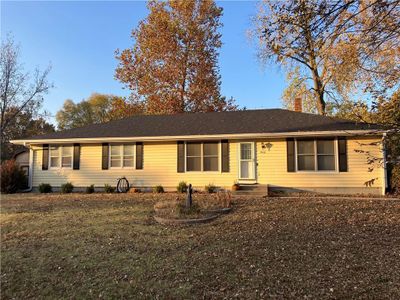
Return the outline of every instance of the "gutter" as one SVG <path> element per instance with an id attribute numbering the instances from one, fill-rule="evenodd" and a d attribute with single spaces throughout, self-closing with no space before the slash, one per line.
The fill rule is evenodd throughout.
<path id="1" fill-rule="evenodd" d="M 322 136 L 330 136 L 334 135 L 339 136 L 379 135 L 383 135 L 384 131 L 378 130 L 341 130 L 339 131 L 313 131 L 293 132 L 271 133 L 254 133 L 232 134 L 197 135 L 169 136 L 148 136 L 126 137 L 107 137 L 85 138 L 63 138 L 24 140 L 11 140 L 10 142 L 14 144 L 24 145 L 43 144 L 52 143 L 52 144 L 75 143 L 92 143 L 115 142 L 146 141 L 151 142 L 186 140 L 197 140 L 206 139 L 210 140 L 225 139 L 256 139 L 281 138 L 305 136 L 311 137 Z"/>
<path id="2" fill-rule="evenodd" d="M 385 132 L 384 131 L 382 139 L 382 143 L 383 165 L 383 185 L 382 194 L 385 195 L 388 188 L 388 182 L 387 169 L 387 165 L 386 156 L 387 152 L 385 142 L 385 138 L 387 137 L 387 133 Z"/>

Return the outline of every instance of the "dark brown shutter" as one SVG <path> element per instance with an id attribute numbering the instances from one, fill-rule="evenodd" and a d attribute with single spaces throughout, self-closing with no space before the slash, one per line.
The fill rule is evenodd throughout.
<path id="1" fill-rule="evenodd" d="M 49 145 L 47 144 L 43 144 L 42 155 L 42 170 L 48 170 L 49 158 Z"/>
<path id="2" fill-rule="evenodd" d="M 338 141 L 339 163 L 339 172 L 346 172 L 348 171 L 347 158 L 347 142 L 345 137 L 340 137 L 339 136 Z"/>
<path id="3" fill-rule="evenodd" d="M 136 169 L 143 169 L 143 143 L 141 142 L 137 142 L 136 145 Z"/>
<path id="4" fill-rule="evenodd" d="M 108 169 L 109 155 L 109 144 L 107 143 L 103 143 L 102 146 L 102 168 L 103 170 Z"/>
<path id="5" fill-rule="evenodd" d="M 229 145 L 228 140 L 222 140 L 221 143 L 222 147 L 221 151 L 222 153 L 222 172 L 229 172 Z"/>
<path id="6" fill-rule="evenodd" d="M 79 170 L 80 166 L 80 144 L 74 144 L 73 153 L 73 169 L 75 170 Z"/>
<path id="7" fill-rule="evenodd" d="M 178 173 L 182 173 L 185 172 L 185 157 L 184 153 L 185 151 L 184 146 L 184 142 L 182 141 L 178 141 L 177 144 L 177 171 Z"/>
<path id="8" fill-rule="evenodd" d="M 295 146 L 294 139 L 292 138 L 287 138 L 286 143 L 287 141 L 287 172 L 295 172 Z"/>

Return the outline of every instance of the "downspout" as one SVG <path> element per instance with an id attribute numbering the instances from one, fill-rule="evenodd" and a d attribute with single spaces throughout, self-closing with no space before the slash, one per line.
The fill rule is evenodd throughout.
<path id="1" fill-rule="evenodd" d="M 386 152 L 386 150 L 385 139 L 387 135 L 385 131 L 383 134 L 382 140 L 382 144 L 383 164 L 383 182 L 382 195 L 385 195 L 386 191 L 388 187 L 387 169 Z"/>
<path id="2" fill-rule="evenodd" d="M 29 146 L 29 162 L 28 179 L 28 188 L 23 190 L 20 190 L 20 192 L 31 192 L 33 188 L 32 183 L 33 185 L 33 150 L 31 146 Z M 24 141 L 24 145 L 26 148 L 26 144 Z"/>

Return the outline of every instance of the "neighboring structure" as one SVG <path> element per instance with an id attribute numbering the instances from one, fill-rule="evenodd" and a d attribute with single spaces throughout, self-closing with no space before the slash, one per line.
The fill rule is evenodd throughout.
<path id="1" fill-rule="evenodd" d="M 29 149 L 24 147 L 20 147 L 22 148 L 15 152 L 12 158 L 14 159 L 26 176 L 26 181 L 24 184 L 24 185 L 27 189 L 29 185 L 29 169 L 30 165 L 29 160 Z"/>
<path id="2" fill-rule="evenodd" d="M 384 167 L 376 166 L 369 173 L 368 155 L 383 158 L 383 152 L 379 143 L 384 132 L 375 125 L 360 123 L 323 116 L 280 109 L 248 110 L 232 112 L 190 113 L 171 115 L 158 115 L 140 116 L 53 133 L 11 142 L 30 148 L 30 186 L 35 188 L 41 183 L 49 183 L 55 188 L 66 182 L 71 182 L 77 187 L 83 187 L 93 184 L 97 187 L 103 187 L 106 183 L 115 186 L 119 177 L 126 176 L 133 186 L 145 188 L 160 184 L 167 189 L 174 189 L 181 180 L 190 183 L 196 188 L 201 188 L 210 183 L 223 188 L 230 188 L 233 183 L 267 185 L 271 189 L 313 191 L 331 193 L 365 193 L 384 194 L 386 185 L 386 175 Z"/>

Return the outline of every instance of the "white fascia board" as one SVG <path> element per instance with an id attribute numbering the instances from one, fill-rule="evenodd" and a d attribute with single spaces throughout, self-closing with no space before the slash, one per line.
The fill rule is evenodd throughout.
<path id="1" fill-rule="evenodd" d="M 278 138 L 297 137 L 305 136 L 309 137 L 328 136 L 350 136 L 371 135 L 380 136 L 385 132 L 381 130 L 349 130 L 345 131 L 319 131 L 275 133 L 257 133 L 235 134 L 198 135 L 174 136 L 158 136 L 126 137 L 112 137 L 90 138 L 77 138 L 55 139 L 37 139 L 31 140 L 27 139 L 19 140 L 11 140 L 10 142 L 17 145 L 21 145 L 50 144 L 81 143 L 100 143 L 107 142 L 114 143 L 138 141 L 156 142 L 161 141 L 193 140 L 202 140 L 235 139 L 239 140 L 248 139 Z"/>

